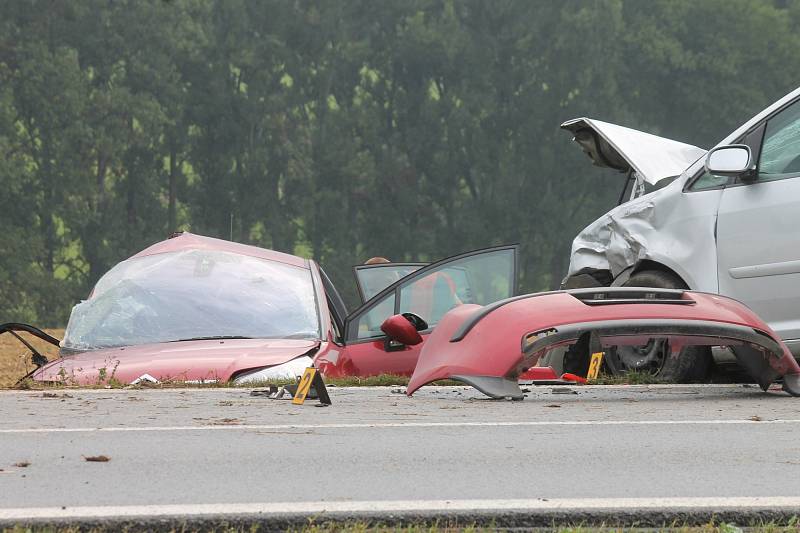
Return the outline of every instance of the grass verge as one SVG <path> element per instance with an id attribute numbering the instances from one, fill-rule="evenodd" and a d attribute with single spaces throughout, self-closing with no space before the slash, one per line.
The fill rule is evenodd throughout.
<path id="1" fill-rule="evenodd" d="M 591 384 L 606 385 L 632 385 L 657 384 L 671 383 L 649 373 L 634 371 L 630 371 L 623 375 L 613 376 L 605 374 L 601 374 L 597 379 L 591 381 Z"/>

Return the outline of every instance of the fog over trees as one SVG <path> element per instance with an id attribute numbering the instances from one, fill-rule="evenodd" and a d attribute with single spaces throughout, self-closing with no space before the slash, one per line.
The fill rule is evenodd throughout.
<path id="1" fill-rule="evenodd" d="M 73 304 L 87 295 L 95 281 L 116 262 L 180 229 L 286 251 L 318 260 L 353 302 L 351 266 L 377 254 L 396 260 L 430 261 L 469 249 L 511 242 L 521 242 L 521 288 L 527 292 L 557 286 L 567 269 L 571 239 L 580 229 L 615 204 L 624 180 L 620 174 L 595 168 L 558 126 L 566 119 L 587 115 L 708 148 L 761 108 L 800 84 L 800 2 L 789 0 L 322 0 L 183 0 L 161 1 L 89 0 L 53 1 L 3 0 L 0 11 L 0 320 L 63 326 Z"/>

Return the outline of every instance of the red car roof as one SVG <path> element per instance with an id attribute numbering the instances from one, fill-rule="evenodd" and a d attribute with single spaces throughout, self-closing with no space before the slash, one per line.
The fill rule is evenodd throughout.
<path id="1" fill-rule="evenodd" d="M 133 256 L 134 258 L 184 250 L 195 249 L 215 250 L 260 258 L 266 260 L 279 262 L 294 266 L 309 269 L 308 260 L 297 256 L 249 245 L 184 232 L 179 235 L 152 245 Z"/>

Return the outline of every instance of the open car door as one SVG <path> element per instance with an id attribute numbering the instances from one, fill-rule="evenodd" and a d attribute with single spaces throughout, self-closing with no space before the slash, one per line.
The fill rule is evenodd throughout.
<path id="1" fill-rule="evenodd" d="M 365 302 L 345 319 L 343 330 L 344 348 L 333 357 L 326 355 L 314 362 L 328 376 L 365 376 L 383 374 L 410 375 L 415 367 L 424 341 L 445 313 L 456 306 L 467 303 L 485 305 L 513 296 L 517 291 L 518 245 L 507 245 L 468 252 L 425 266 L 385 287 Z M 390 341 L 380 327 L 391 315 L 412 313 L 421 319 L 417 325 L 423 342 L 412 346 Z"/>

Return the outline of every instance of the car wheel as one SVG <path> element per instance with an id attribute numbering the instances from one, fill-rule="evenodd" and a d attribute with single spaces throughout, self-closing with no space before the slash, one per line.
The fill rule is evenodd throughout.
<path id="1" fill-rule="evenodd" d="M 713 359 L 709 347 L 697 346 L 683 348 L 680 352 L 672 354 L 666 340 L 651 340 L 648 344 L 641 346 L 623 346 L 612 348 L 606 357 L 613 357 L 622 373 L 633 371 L 650 373 L 665 381 L 678 382 L 704 381 L 708 377 Z M 651 270 L 639 272 L 631 276 L 624 286 L 681 289 L 688 289 L 684 282 L 672 273 L 662 271 Z M 590 356 L 587 335 L 571 346 L 564 356 L 564 371 L 582 375 L 587 375 Z"/>
<path id="2" fill-rule="evenodd" d="M 577 341 L 569 347 L 563 356 L 563 372 L 573 374 L 584 377 L 588 374 L 590 359 L 589 347 L 590 337 L 588 334 L 584 334 L 579 337 Z"/>
<path id="3" fill-rule="evenodd" d="M 671 355 L 668 344 L 664 341 L 652 341 L 643 347 L 619 347 L 617 351 L 619 358 L 627 368 L 648 371 L 666 381 L 683 382 L 702 381 L 708 377 L 713 359 L 709 347 L 701 346 L 684 347 L 680 352 Z M 676 289 L 688 289 L 685 283 L 673 273 L 663 271 L 650 270 L 636 273 L 622 286 L 629 287 L 646 287 Z"/>

